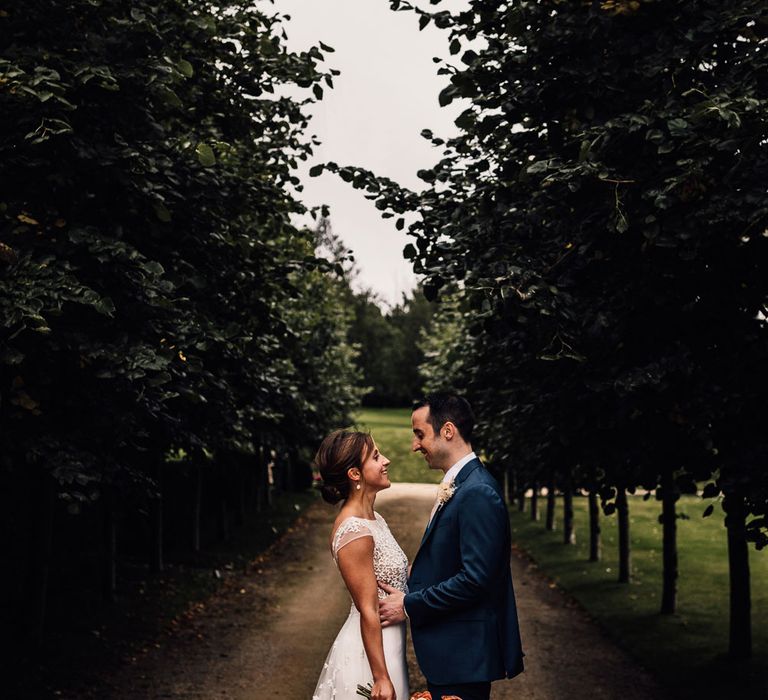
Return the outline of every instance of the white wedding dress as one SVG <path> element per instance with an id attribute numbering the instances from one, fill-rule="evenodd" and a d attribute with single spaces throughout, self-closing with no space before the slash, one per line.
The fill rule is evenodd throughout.
<path id="1" fill-rule="evenodd" d="M 325 660 L 312 700 L 361 700 L 361 696 L 357 694 L 358 685 L 365 687 L 372 685 L 372 674 L 364 648 L 361 634 L 359 613 L 353 603 L 348 617 L 338 634 Z M 352 516 L 342 521 L 333 537 L 332 554 L 336 563 L 339 550 L 350 542 L 361 537 L 370 536 L 374 542 L 374 571 L 378 580 L 406 593 L 408 559 L 391 533 L 383 517 L 375 512 L 375 521 Z M 383 645 L 387 669 L 396 692 L 397 700 L 409 700 L 408 676 L 406 658 L 406 628 L 404 623 L 382 628 Z M 384 598 L 387 594 L 379 588 L 379 597 Z"/>

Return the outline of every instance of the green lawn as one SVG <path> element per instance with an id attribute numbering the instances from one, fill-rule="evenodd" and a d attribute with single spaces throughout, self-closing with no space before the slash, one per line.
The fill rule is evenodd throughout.
<path id="1" fill-rule="evenodd" d="M 392 461 L 388 471 L 392 482 L 416 482 L 439 483 L 443 475 L 442 471 L 429 469 L 422 455 L 411 451 L 411 442 L 412 436 L 410 419 L 411 413 L 410 408 L 365 408 L 356 417 L 358 429 L 370 431 L 382 454 Z"/>
<path id="2" fill-rule="evenodd" d="M 654 500 L 644 502 L 639 496 L 630 499 L 633 582 L 628 585 L 617 584 L 616 517 L 602 518 L 603 562 L 588 563 L 588 519 L 586 498 L 575 498 L 577 545 L 562 545 L 561 523 L 562 503 L 558 500 L 556 532 L 546 532 L 543 521 L 531 522 L 528 512 L 511 511 L 513 536 L 518 545 L 529 552 L 543 572 L 571 593 L 606 629 L 612 637 L 671 689 L 673 697 L 702 700 L 726 697 L 768 698 L 768 552 L 750 551 L 754 659 L 737 665 L 727 660 L 729 591 L 726 536 L 720 509 L 710 518 L 702 519 L 701 514 L 706 505 L 700 498 L 689 496 L 680 500 L 679 511 L 691 518 L 678 520 L 680 580 L 678 613 L 673 616 L 659 616 L 662 565 L 661 548 L 661 527 L 657 520 L 661 505 Z"/>

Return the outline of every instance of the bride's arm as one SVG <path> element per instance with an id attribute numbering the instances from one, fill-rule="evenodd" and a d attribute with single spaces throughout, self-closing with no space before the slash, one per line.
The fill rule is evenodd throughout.
<path id="1" fill-rule="evenodd" d="M 373 566 L 373 557 L 374 545 L 373 538 L 366 536 L 355 540 L 344 546 L 338 551 L 337 560 L 341 574 L 357 609 L 360 613 L 362 639 L 373 677 L 374 684 L 371 696 L 373 700 L 395 700 L 395 692 L 387 670 L 384 653 L 377 592 L 378 586 Z"/>

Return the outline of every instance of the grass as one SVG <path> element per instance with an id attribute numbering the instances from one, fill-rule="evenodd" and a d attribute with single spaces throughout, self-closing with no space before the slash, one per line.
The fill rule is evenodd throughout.
<path id="1" fill-rule="evenodd" d="M 768 553 L 750 550 L 752 590 L 753 658 L 745 663 L 727 659 L 729 624 L 729 589 L 726 532 L 721 517 L 701 518 L 706 503 L 697 497 L 689 496 L 680 499 L 678 512 L 691 518 L 678 520 L 679 584 L 678 613 L 671 616 L 660 616 L 662 563 L 661 548 L 660 503 L 632 496 L 630 502 L 630 528 L 633 580 L 629 585 L 616 583 L 618 568 L 616 517 L 602 518 L 603 560 L 597 563 L 588 562 L 588 519 L 586 498 L 577 498 L 574 505 L 577 528 L 577 545 L 562 545 L 562 530 L 546 531 L 543 521 L 532 522 L 528 512 L 520 513 L 514 507 L 510 514 L 514 540 L 532 556 L 542 571 L 574 596 L 616 641 L 653 673 L 671 690 L 672 697 L 702 700 L 726 696 L 768 698 Z M 562 509 L 558 498 L 558 520 Z"/>
<path id="2" fill-rule="evenodd" d="M 388 471 L 392 482 L 410 482 L 439 483 L 443 475 L 443 471 L 430 469 L 421 454 L 412 452 L 410 447 L 412 438 L 411 421 L 411 408 L 365 408 L 356 416 L 357 428 L 371 432 L 382 454 L 392 461 Z"/>

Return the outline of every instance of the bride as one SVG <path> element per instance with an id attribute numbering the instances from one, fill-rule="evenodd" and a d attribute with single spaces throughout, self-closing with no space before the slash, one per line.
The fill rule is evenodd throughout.
<path id="1" fill-rule="evenodd" d="M 343 502 L 331 532 L 330 545 L 332 554 L 353 602 L 349 615 L 334 641 L 322 669 L 312 700 L 359 700 L 358 686 L 369 689 L 372 700 L 408 700 L 408 679 L 405 652 L 406 631 L 404 622 L 383 628 L 380 623 L 378 600 L 388 595 L 378 587 L 378 580 L 406 593 L 408 560 L 391 533 L 385 521 L 374 509 L 376 493 L 391 486 L 386 469 L 390 461 L 380 453 L 372 437 L 366 433 L 340 430 L 328 435 L 320 445 L 314 461 L 323 479 L 322 496 L 329 503 Z"/>

